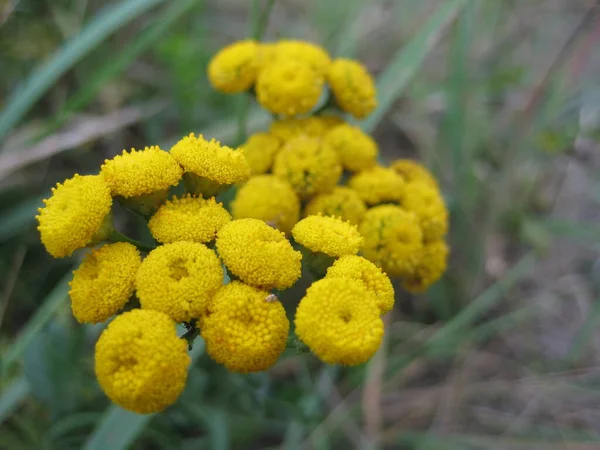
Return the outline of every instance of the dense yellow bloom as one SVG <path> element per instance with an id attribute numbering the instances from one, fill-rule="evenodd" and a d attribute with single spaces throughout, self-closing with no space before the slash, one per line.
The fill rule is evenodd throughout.
<path id="1" fill-rule="evenodd" d="M 66 180 L 63 184 L 59 183 L 52 190 L 52 196 L 44 201 L 45 207 L 37 209 L 39 213 L 36 217 L 42 242 L 47 250 L 53 257 L 58 258 L 69 256 L 75 250 L 93 243 L 97 239 L 102 240 L 103 231 L 110 231 L 111 222 L 105 223 L 105 219 L 110 219 L 109 215 L 112 203 L 109 187 L 101 176 L 81 176 L 77 174 L 73 178 Z"/>
<path id="2" fill-rule="evenodd" d="M 253 218 L 262 220 L 288 234 L 294 225 L 298 222 L 300 213 L 300 203 L 297 195 L 288 183 L 272 175 L 261 175 L 252 178 L 238 190 L 236 197 L 231 204 L 231 210 L 234 219 Z"/>
<path id="3" fill-rule="evenodd" d="M 132 149 L 129 153 L 124 150 L 121 155 L 116 155 L 113 159 L 105 161 L 101 168 L 103 174 L 113 196 L 119 195 L 128 198 L 165 190 L 175 185 L 180 181 L 183 171 L 177 162 L 169 153 L 162 150 L 157 146 L 151 146 L 139 151 Z"/>
<path id="4" fill-rule="evenodd" d="M 269 292 L 258 289 L 237 281 L 233 281 L 218 291 L 209 309 L 209 313 L 203 318 L 201 332 L 205 341 L 207 354 L 231 371 L 244 373 L 264 371 L 273 366 L 286 347 L 289 328 L 289 322 L 282 304 L 276 300 L 272 300 Z"/>
<path id="5" fill-rule="evenodd" d="M 390 168 L 403 177 L 406 182 L 423 182 L 431 185 L 436 188 L 438 188 L 438 184 L 435 178 L 428 169 L 421 164 L 411 159 L 397 159 L 390 164 Z"/>
<path id="6" fill-rule="evenodd" d="M 95 370 L 98 381 L 103 390 L 112 401 L 125 409 L 143 414 L 161 411 L 175 402 L 185 387 L 190 359 L 187 350 L 187 342 L 177 337 L 175 323 L 166 315 L 156 311 L 136 309 L 122 314 L 112 321 L 102 333 L 95 347 Z"/>
<path id="7" fill-rule="evenodd" d="M 382 315 L 390 311 L 393 307 L 395 298 L 393 286 L 388 276 L 378 267 L 363 257 L 351 255 L 346 255 L 335 261 L 331 267 L 327 270 L 326 278 L 348 278 L 356 280 L 362 284 L 367 290 L 373 294 L 380 312 Z"/>
<path id="8" fill-rule="evenodd" d="M 260 132 L 251 135 L 247 141 L 240 147 L 249 165 L 250 169 L 252 175 L 258 175 L 266 173 L 270 170 L 273 164 L 275 156 L 281 148 L 282 142 L 278 137 L 271 133 Z"/>
<path id="9" fill-rule="evenodd" d="M 445 273 L 447 266 L 447 261 L 449 250 L 447 244 L 442 240 L 437 240 L 425 244 L 420 254 L 413 272 L 402 280 L 402 287 L 406 290 L 413 293 L 419 293 L 423 292 L 430 286 L 436 282 Z"/>
<path id="10" fill-rule="evenodd" d="M 360 128 L 346 124 L 336 126 L 332 129 L 324 136 L 322 145 L 332 148 L 336 153 L 345 169 L 354 172 L 365 170 L 375 166 L 378 153 L 378 148 L 376 142 L 368 135 L 362 132 Z"/>
<path id="11" fill-rule="evenodd" d="M 323 253 L 332 257 L 339 257 L 345 255 L 352 255 L 358 253 L 363 244 L 363 238 L 358 231 L 356 226 L 344 221 L 337 217 L 316 215 L 306 217 L 296 224 L 292 231 L 293 236 L 296 242 L 315 253 Z"/>
<path id="12" fill-rule="evenodd" d="M 357 192 L 363 201 L 370 205 L 374 205 L 386 202 L 399 202 L 404 196 L 405 183 L 402 177 L 396 173 L 391 169 L 379 166 L 376 166 L 372 168 L 359 173 L 350 178 L 348 182 L 348 186 Z"/>
<path id="13" fill-rule="evenodd" d="M 256 87 L 257 100 L 266 109 L 276 114 L 293 115 L 305 113 L 311 110 L 317 103 L 321 95 L 324 83 L 324 77 L 312 70 L 310 66 L 298 60 L 286 60 L 273 62 L 261 70 L 258 76 Z"/>
<path id="14" fill-rule="evenodd" d="M 448 232 L 448 212 L 443 199 L 438 189 L 429 184 L 420 182 L 414 182 L 406 184 L 405 193 L 400 205 L 405 209 L 414 213 L 418 217 L 423 234 L 424 241 L 431 241 L 440 239 Z"/>
<path id="15" fill-rule="evenodd" d="M 354 190 L 343 186 L 336 186 L 330 193 L 320 194 L 314 197 L 306 206 L 304 212 L 305 216 L 322 214 L 328 216 L 338 216 L 342 219 L 347 221 L 353 224 L 358 225 L 362 219 L 367 209 L 365 204 Z"/>
<path id="16" fill-rule="evenodd" d="M 281 139 L 284 143 L 296 137 L 303 135 L 311 137 L 322 137 L 328 130 L 330 126 L 328 125 L 327 121 L 317 116 L 309 116 L 311 117 L 295 118 L 286 118 L 273 121 L 270 126 L 270 133 Z"/>
<path id="17" fill-rule="evenodd" d="M 142 308 L 160 311 L 167 314 L 174 320 L 178 322 L 189 321 L 204 313 L 213 296 L 223 283 L 223 272 L 221 263 L 215 253 L 202 244 L 193 242 L 175 242 L 158 247 L 150 252 L 141 264 L 136 277 L 135 285 Z"/>
<path id="18" fill-rule="evenodd" d="M 361 284 L 355 280 L 347 278 L 326 278 L 312 284 L 298 306 L 295 318 L 296 334 L 323 362 L 331 364 L 356 365 L 365 362 L 374 355 L 381 343 L 384 330 L 383 322 L 380 317 L 380 311 L 372 294 Z"/>
<path id="19" fill-rule="evenodd" d="M 327 52 L 321 47 L 315 44 L 309 42 L 297 40 L 281 40 L 274 44 L 274 56 L 277 62 L 285 60 L 292 60 L 299 61 L 307 65 L 318 74 L 325 75 L 331 64 L 330 58 Z"/>
<path id="20" fill-rule="evenodd" d="M 74 271 L 69 292 L 73 314 L 80 323 L 95 323 L 102 322 L 114 315 L 126 304 L 134 291 L 134 283 L 136 274 L 141 262 L 140 255 L 136 247 L 128 243 L 116 243 L 105 245 L 87 254 L 78 268 Z"/>
<path id="21" fill-rule="evenodd" d="M 293 285 L 301 274 L 301 254 L 293 249 L 290 243 L 285 237 L 284 233 L 271 227 L 261 220 L 249 218 L 232 221 L 221 229 L 217 236 L 216 246 L 219 254 L 229 271 L 246 283 L 259 288 L 268 289 L 274 288 L 285 289 Z"/>
<path id="22" fill-rule="evenodd" d="M 149 229 L 156 240 L 161 243 L 170 243 L 178 241 L 185 241 L 207 243 L 215 239 L 218 230 L 231 220 L 231 216 L 221 203 L 217 203 L 214 197 L 207 199 L 192 196 L 188 194 L 181 198 L 174 197 L 160 208 L 148 222 Z"/>
<path id="23" fill-rule="evenodd" d="M 375 85 L 373 79 L 364 66 L 357 61 L 346 59 L 337 59 L 332 62 L 327 75 L 327 78 L 337 102 L 340 107 L 357 118 L 364 118 L 376 108 L 377 104 L 377 95 Z"/>
<path id="24" fill-rule="evenodd" d="M 273 172 L 277 176 L 287 181 L 302 199 L 316 194 L 331 191 L 337 183 L 342 173 L 342 167 L 334 151 L 320 145 L 320 141 L 316 138 L 311 138 L 303 136 L 299 136 L 288 141 L 276 157 Z"/>
<path id="25" fill-rule="evenodd" d="M 248 90 L 254 84 L 258 71 L 259 44 L 253 40 L 242 40 L 229 45 L 220 50 L 211 60 L 208 67 L 208 77 L 210 82 L 216 90 L 226 93 L 236 93 Z"/>
<path id="26" fill-rule="evenodd" d="M 422 242 L 423 238 L 421 229 L 418 220 L 413 213 L 408 212 L 396 205 L 381 205 L 367 210 L 359 229 L 365 241 L 362 253 L 364 257 L 377 265 L 390 277 L 405 276 L 413 272 L 423 247 Z"/>
<path id="27" fill-rule="evenodd" d="M 222 146 L 217 140 L 206 141 L 202 135 L 196 137 L 193 132 L 188 135 L 184 137 L 171 148 L 171 153 L 175 159 L 185 170 L 198 176 L 212 181 L 220 185 L 229 185 L 247 180 L 250 174 L 250 168 L 242 152 L 234 150 L 226 146 Z"/>

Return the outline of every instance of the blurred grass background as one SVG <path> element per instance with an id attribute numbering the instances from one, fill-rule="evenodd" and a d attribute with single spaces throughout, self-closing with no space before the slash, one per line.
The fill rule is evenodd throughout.
<path id="1" fill-rule="evenodd" d="M 600 449 L 600 147 L 600 2 L 588 0 L 262 0 L 0 0 L 0 449 L 349 449 Z M 40 244 L 33 217 L 50 187 L 75 173 L 95 173 L 103 160 L 127 148 L 158 144 L 166 148 L 190 130 L 239 145 L 238 121 L 244 111 L 245 98 L 218 94 L 211 89 L 204 74 L 209 57 L 220 47 L 251 34 L 272 2 L 265 38 L 296 37 L 321 43 L 334 55 L 360 58 L 377 77 L 381 107 L 361 125 L 379 141 L 384 159 L 413 156 L 427 164 L 439 177 L 451 214 L 451 263 L 447 275 L 424 295 L 415 298 L 398 292 L 397 309 L 387 317 L 386 344 L 368 365 L 350 369 L 322 366 L 313 356 L 288 353 L 271 372 L 246 376 L 232 374 L 208 360 L 199 341 L 186 391 L 176 405 L 158 416 L 136 416 L 109 404 L 93 378 L 93 346 L 102 326 L 79 326 L 71 316 L 66 285 L 76 260 L 52 260 Z M 269 117 L 253 105 L 248 114 L 249 131 L 266 127 Z M 133 235 L 143 232 L 141 224 L 124 218 L 117 226 Z"/>

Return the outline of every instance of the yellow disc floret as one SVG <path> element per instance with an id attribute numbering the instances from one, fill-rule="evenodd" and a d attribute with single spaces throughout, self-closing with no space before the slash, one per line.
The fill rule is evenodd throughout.
<path id="1" fill-rule="evenodd" d="M 403 208 L 414 213 L 419 220 L 420 225 L 423 232 L 423 237 L 425 241 L 430 241 L 437 240 L 445 236 L 448 230 L 448 212 L 443 199 L 438 189 L 430 184 L 419 182 L 413 182 L 406 185 L 401 204 Z"/>
<path id="2" fill-rule="evenodd" d="M 257 100 L 266 109 L 276 114 L 293 115 L 305 113 L 311 110 L 317 103 L 321 95 L 324 83 L 324 77 L 312 70 L 310 66 L 299 61 L 286 59 L 282 61 L 276 61 L 262 69 L 258 77 L 256 87 Z"/>
<path id="3" fill-rule="evenodd" d="M 141 264 L 136 277 L 135 285 L 142 308 L 164 312 L 177 322 L 188 321 L 198 317 L 204 313 L 213 296 L 223 283 L 223 272 L 221 263 L 214 252 L 202 244 L 193 242 L 177 242 L 161 246 L 151 251 Z"/>
<path id="4" fill-rule="evenodd" d="M 264 174 L 270 170 L 273 164 L 275 156 L 281 148 L 282 142 L 279 138 L 271 133 L 260 132 L 251 135 L 247 141 L 240 147 L 249 165 L 251 174 L 256 175 Z"/>
<path id="5" fill-rule="evenodd" d="M 358 225 L 362 219 L 367 209 L 365 204 L 354 190 L 343 186 L 336 186 L 330 193 L 320 194 L 314 197 L 306 206 L 304 212 L 305 216 L 322 214 L 328 216 L 337 216 L 353 224 Z"/>
<path id="6" fill-rule="evenodd" d="M 242 40 L 229 45 L 220 50 L 211 60 L 208 67 L 208 77 L 210 82 L 216 90 L 226 93 L 236 93 L 248 90 L 254 84 L 258 71 L 258 67 L 259 44 L 253 40 Z"/>
<path id="7" fill-rule="evenodd" d="M 336 153 L 345 169 L 354 172 L 361 171 L 375 166 L 378 153 L 378 148 L 376 142 L 369 136 L 356 127 L 346 124 L 336 126 L 332 129 L 324 136 L 322 145 L 332 148 Z"/>
<path id="8" fill-rule="evenodd" d="M 175 323 L 166 315 L 156 311 L 136 309 L 122 314 L 112 321 L 102 333 L 95 347 L 95 370 L 98 381 L 103 390 L 112 401 L 125 409 L 142 414 L 147 414 L 161 411 L 175 402 L 185 387 L 190 359 L 187 350 L 187 342 L 177 337 Z"/>
<path id="9" fill-rule="evenodd" d="M 297 195 L 289 184 L 273 175 L 261 175 L 252 178 L 244 185 L 238 189 L 236 197 L 231 204 L 231 210 L 234 219 L 253 218 L 262 220 L 287 234 L 298 221 L 300 212 L 300 203 Z"/>
<path id="10" fill-rule="evenodd" d="M 162 150 L 157 146 L 151 146 L 138 151 L 132 148 L 130 152 L 124 151 L 110 160 L 106 160 L 101 168 L 105 179 L 111 190 L 113 196 L 119 195 L 126 198 L 139 196 L 167 189 L 180 181 L 183 171 L 177 162 L 169 153 Z"/>
<path id="11" fill-rule="evenodd" d="M 296 334 L 323 362 L 331 364 L 356 365 L 365 362 L 373 356 L 381 344 L 384 328 L 379 309 L 373 296 L 364 286 L 355 280 L 347 278 L 326 278 L 312 284 L 297 308 L 295 319 Z"/>
<path id="12" fill-rule="evenodd" d="M 436 282 L 445 273 L 447 266 L 447 261 L 449 250 L 447 244 L 442 240 L 436 240 L 425 244 L 420 254 L 413 272 L 402 280 L 402 287 L 409 292 L 416 293 L 424 292 L 427 288 Z"/>
<path id="13" fill-rule="evenodd" d="M 323 253 L 332 257 L 339 257 L 345 255 L 354 255 L 359 251 L 363 244 L 363 238 L 358 231 L 357 227 L 336 217 L 316 215 L 317 216 L 309 216 L 303 219 L 295 225 L 292 231 L 293 236 L 296 242 L 315 253 Z"/>
<path id="14" fill-rule="evenodd" d="M 52 190 L 52 196 L 44 201 L 45 207 L 38 209 L 39 213 L 36 217 L 42 242 L 47 250 L 53 257 L 58 258 L 69 256 L 77 249 L 92 244 L 96 237 L 101 238 L 103 225 L 110 212 L 112 201 L 109 188 L 101 176 L 81 176 L 76 174 L 73 178 L 66 180 L 63 184 L 59 183 Z"/>
<path id="15" fill-rule="evenodd" d="M 141 262 L 140 255 L 136 247 L 128 243 L 116 243 L 105 245 L 87 254 L 78 268 L 74 271 L 69 292 L 73 314 L 80 323 L 97 323 L 102 322 L 114 315 L 125 306 L 134 291 L 134 283 L 136 274 Z"/>
<path id="16" fill-rule="evenodd" d="M 264 371 L 273 366 L 286 347 L 289 328 L 289 323 L 283 305 L 267 292 L 237 281 L 233 281 L 219 290 L 209 308 L 209 312 L 202 322 L 202 336 L 205 341 L 207 354 L 231 371 L 244 373 Z"/>
<path id="17" fill-rule="evenodd" d="M 386 202 L 398 202 L 403 198 L 405 186 L 403 178 L 391 169 L 379 166 L 377 166 L 359 173 L 350 178 L 348 182 L 348 186 L 357 192 L 363 201 L 370 205 L 374 205 Z"/>
<path id="18" fill-rule="evenodd" d="M 337 59 L 332 62 L 328 72 L 327 78 L 337 102 L 340 107 L 357 118 L 364 118 L 374 110 L 377 105 L 377 95 L 375 85 L 373 79 L 364 66 L 357 61 L 346 59 Z"/>
<path id="19" fill-rule="evenodd" d="M 302 199 L 318 194 L 331 191 L 337 183 L 342 173 L 342 168 L 337 156 L 333 150 L 321 146 L 319 139 L 300 136 L 290 140 L 277 155 L 273 169 L 275 175 L 287 181 Z"/>
<path id="20" fill-rule="evenodd" d="M 265 289 L 277 288 L 282 289 L 289 288 L 301 276 L 301 254 L 293 249 L 290 243 L 285 237 L 284 233 L 271 227 L 261 220 L 250 218 L 231 221 L 218 232 L 216 244 L 218 253 L 231 273 L 250 285 Z"/>
<path id="21" fill-rule="evenodd" d="M 368 210 L 360 226 L 359 230 L 365 241 L 362 253 L 364 257 L 377 265 L 390 277 L 405 276 L 413 272 L 423 247 L 422 242 L 423 238 L 421 229 L 418 220 L 413 213 L 408 212 L 395 205 L 381 205 Z"/>
<path id="22" fill-rule="evenodd" d="M 330 58 L 327 52 L 321 47 L 315 44 L 309 42 L 297 40 L 281 40 L 274 45 L 274 56 L 277 61 L 288 60 L 286 59 L 300 61 L 306 64 L 317 73 L 325 76 L 331 64 Z"/>
<path id="23" fill-rule="evenodd" d="M 319 117 L 313 116 L 308 117 L 298 118 L 286 118 L 274 121 L 270 124 L 270 133 L 276 136 L 284 142 L 286 142 L 293 138 L 303 135 L 311 137 L 321 137 L 328 131 L 329 127 L 326 121 Z"/>
<path id="24" fill-rule="evenodd" d="M 407 183 L 414 182 L 423 182 L 431 185 L 436 188 L 438 188 L 438 184 L 435 178 L 428 169 L 421 164 L 411 159 L 397 159 L 390 164 L 390 168 L 403 177 Z"/>
<path id="25" fill-rule="evenodd" d="M 382 315 L 390 311 L 393 307 L 395 298 L 392 284 L 389 278 L 381 269 L 363 257 L 351 255 L 347 255 L 342 257 L 334 262 L 332 266 L 327 270 L 326 278 L 348 278 L 356 280 L 364 285 L 368 291 L 373 294 L 380 312 Z"/>
<path id="26" fill-rule="evenodd" d="M 180 198 L 175 197 L 159 208 L 149 221 L 148 226 L 154 238 L 161 243 L 170 243 L 178 241 L 185 241 L 207 243 L 214 240 L 219 229 L 231 220 L 231 216 L 221 203 L 217 203 L 214 197 L 205 199 L 188 194 Z"/>

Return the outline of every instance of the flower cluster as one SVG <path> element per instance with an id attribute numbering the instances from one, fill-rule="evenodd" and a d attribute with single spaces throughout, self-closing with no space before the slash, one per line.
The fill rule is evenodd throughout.
<path id="1" fill-rule="evenodd" d="M 109 398 L 126 409 L 142 413 L 158 412 L 175 402 L 185 386 L 190 359 L 188 351 L 199 334 L 205 341 L 207 354 L 229 370 L 244 373 L 266 370 L 275 364 L 290 342 L 299 339 L 323 362 L 350 366 L 366 362 L 378 350 L 385 330 L 381 316 L 393 309 L 395 295 L 390 277 L 400 279 L 404 289 L 419 293 L 438 280 L 446 269 L 448 216 L 437 182 L 423 166 L 411 160 L 396 160 L 386 168 L 379 163 L 378 144 L 358 127 L 347 121 L 346 113 L 362 119 L 377 106 L 375 84 L 365 68 L 355 61 L 331 58 L 324 49 L 306 42 L 286 40 L 266 44 L 248 40 L 228 46 L 212 58 L 207 71 L 213 87 L 225 93 L 252 92 L 260 104 L 277 116 L 268 130 L 251 135 L 237 150 L 193 134 L 186 135 L 167 152 L 156 145 L 123 153 L 105 162 L 97 175 L 76 176 L 57 185 L 37 217 L 42 242 L 53 257 L 68 257 L 77 249 L 88 248 L 69 285 L 74 318 L 83 323 L 100 323 L 114 317 L 96 344 L 95 368 L 98 381 Z M 113 203 L 144 217 L 153 242 L 142 243 L 120 233 L 113 227 Z M 312 284 L 296 307 L 293 332 L 284 307 L 286 293 L 304 273 L 312 273 Z M 234 195 L 227 210 L 219 197 L 232 188 Z M 314 110 L 322 96 L 330 95 L 318 112 Z M 180 336 L 176 324 L 187 329 Z"/>

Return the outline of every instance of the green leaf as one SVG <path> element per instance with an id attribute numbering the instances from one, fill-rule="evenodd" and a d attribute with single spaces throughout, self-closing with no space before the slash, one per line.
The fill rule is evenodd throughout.
<path id="1" fill-rule="evenodd" d="M 9 386 L 4 389 L 0 398 L 0 424 L 9 417 L 12 413 L 28 395 L 30 391 L 30 386 L 25 377 L 20 377 L 12 382 Z"/>
<path id="2" fill-rule="evenodd" d="M 21 233 L 34 223 L 38 208 L 43 206 L 42 199 L 46 197 L 41 197 L 23 201 L 9 210 L 2 213 L 0 220 L 0 241 L 5 241 Z"/>
<path id="3" fill-rule="evenodd" d="M 96 47 L 110 35 L 152 7 L 165 0 L 123 0 L 123 1 L 103 11 L 84 27 L 82 31 L 64 44 L 46 63 L 39 67 L 32 74 L 24 83 L 21 88 L 14 91 L 0 115 L 0 139 L 6 135 L 21 119 L 28 111 L 57 80 L 87 54 Z"/>
<path id="4" fill-rule="evenodd" d="M 600 245 L 600 227 L 590 224 L 579 223 L 566 220 L 554 219 L 547 219 L 545 220 L 533 220 L 530 225 L 553 236 L 566 238 L 585 245 L 592 244 Z"/>

